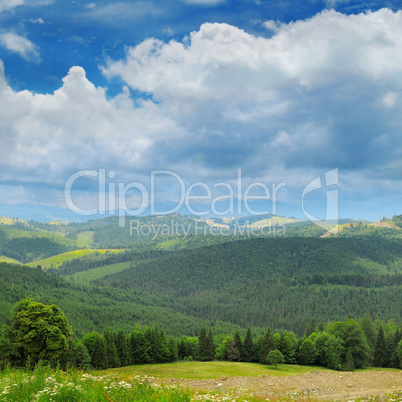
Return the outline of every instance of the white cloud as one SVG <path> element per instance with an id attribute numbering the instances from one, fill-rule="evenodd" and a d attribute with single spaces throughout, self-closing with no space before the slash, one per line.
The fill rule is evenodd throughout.
<path id="1" fill-rule="evenodd" d="M 263 25 L 265 28 L 273 31 L 276 32 L 278 31 L 278 23 L 276 21 L 272 20 L 268 20 L 264 22 Z"/>
<path id="2" fill-rule="evenodd" d="M 25 3 L 25 0 L 2 0 L 0 3 L 0 12 L 4 11 L 5 10 L 14 8 Z"/>
<path id="3" fill-rule="evenodd" d="M 225 0 L 184 0 L 185 2 L 189 4 L 204 5 L 213 5 L 225 2 Z"/>
<path id="4" fill-rule="evenodd" d="M 225 24 L 205 24 L 182 42 L 172 41 L 165 43 L 156 39 L 149 39 L 129 49 L 124 60 L 109 60 L 102 70 L 106 77 L 118 77 L 134 90 L 145 93 L 157 101 L 139 99 L 132 101 L 128 87 L 115 98 L 107 98 L 105 89 L 94 86 L 86 77 L 83 68 L 73 67 L 63 81 L 63 85 L 51 95 L 34 94 L 28 91 L 14 92 L 2 76 L 0 82 L 0 169 L 5 179 L 17 181 L 20 176 L 32 181 L 39 177 L 51 183 L 58 183 L 76 170 L 105 168 L 114 170 L 131 181 L 153 169 L 171 169 L 188 178 L 217 181 L 236 176 L 236 169 L 241 167 L 246 178 L 262 177 L 268 183 L 285 181 L 295 189 L 326 170 L 339 167 L 341 174 L 348 177 L 352 193 L 375 187 L 381 193 L 381 179 L 389 193 L 389 181 L 401 179 L 399 162 L 402 153 L 400 89 L 402 85 L 402 13 L 381 10 L 374 13 L 347 16 L 333 11 L 327 11 L 308 20 L 279 25 L 273 37 L 269 39 L 254 36 L 236 27 Z"/>
<path id="5" fill-rule="evenodd" d="M 35 19 L 31 19 L 30 21 L 35 24 L 44 24 L 44 20 L 41 18 L 37 18 Z"/>
<path id="6" fill-rule="evenodd" d="M 28 0 L 30 1 L 24 0 L 1 0 L 0 3 L 0 12 L 2 12 L 6 10 L 12 9 L 18 6 L 24 5 L 31 6 L 39 6 L 52 4 L 54 0 Z"/>
<path id="7" fill-rule="evenodd" d="M 0 42 L 4 47 L 10 51 L 18 54 L 22 57 L 27 60 L 31 60 L 38 61 L 40 60 L 40 56 L 36 46 L 28 39 L 12 32 L 0 34 Z"/>

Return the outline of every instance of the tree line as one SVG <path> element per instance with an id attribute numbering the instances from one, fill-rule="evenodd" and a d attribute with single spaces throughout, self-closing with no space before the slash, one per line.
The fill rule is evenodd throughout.
<path id="1" fill-rule="evenodd" d="M 102 333 L 94 332 L 86 334 L 80 339 L 73 339 L 71 329 L 64 314 L 58 306 L 39 303 L 31 299 L 25 299 L 16 304 L 0 341 L 0 366 L 31 366 L 41 361 L 60 366 L 65 369 L 71 367 L 102 369 L 121 367 L 138 364 L 164 363 L 180 360 L 198 360 L 202 361 L 223 360 L 241 362 L 256 362 L 276 365 L 280 363 L 323 366 L 331 369 L 351 371 L 369 366 L 402 368 L 402 329 L 393 323 L 374 322 L 368 314 L 358 322 L 351 317 L 344 321 L 329 322 L 325 325 L 313 319 L 306 327 L 304 335 L 300 338 L 290 331 L 273 332 L 270 327 L 260 333 L 254 335 L 249 327 L 243 337 L 238 329 L 232 334 L 225 336 L 213 336 L 212 329 L 201 328 L 197 337 L 183 336 L 179 338 L 166 335 L 159 326 L 141 328 L 137 327 L 130 331 L 105 329 Z"/>

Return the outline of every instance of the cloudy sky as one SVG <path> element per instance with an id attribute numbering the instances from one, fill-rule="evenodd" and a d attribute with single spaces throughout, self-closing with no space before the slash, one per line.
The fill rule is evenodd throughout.
<path id="1" fill-rule="evenodd" d="M 2 204 L 33 203 L 64 206 L 65 184 L 79 170 L 106 171 L 106 191 L 109 185 L 139 183 L 149 190 L 151 170 L 172 171 L 182 179 L 187 190 L 192 183 L 201 182 L 211 189 L 214 197 L 229 193 L 217 183 L 227 183 L 235 189 L 240 168 L 243 184 L 241 195 L 248 185 L 259 181 L 270 189 L 284 183 L 278 194 L 277 214 L 302 216 L 301 201 L 303 190 L 318 176 L 325 185 L 325 173 L 338 168 L 339 183 L 331 187 L 339 191 L 339 216 L 372 219 L 402 213 L 402 14 L 400 1 L 304 0 L 169 0 L 123 1 L 0 0 L 0 187 Z M 79 208 L 93 208 L 98 198 L 98 177 L 80 177 L 72 185 L 74 201 Z M 160 175 L 155 186 L 155 202 L 177 202 L 180 185 L 174 176 Z M 306 197 L 312 212 L 321 214 L 326 204 L 326 194 L 324 188 L 311 191 Z M 131 190 L 126 193 L 133 209 L 139 201 L 139 191 Z M 206 195 L 198 186 L 192 194 Z M 262 186 L 254 188 L 254 195 L 261 194 Z"/>

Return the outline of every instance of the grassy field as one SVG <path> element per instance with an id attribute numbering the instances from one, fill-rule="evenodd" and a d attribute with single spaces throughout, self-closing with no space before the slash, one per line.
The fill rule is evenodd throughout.
<path id="1" fill-rule="evenodd" d="M 105 276 L 122 271 L 129 268 L 132 263 L 130 262 L 122 262 L 124 263 L 119 263 L 100 267 L 77 273 L 73 275 L 67 276 L 66 279 L 70 279 L 77 283 L 87 283 L 93 280 L 99 279 Z"/>
<path id="2" fill-rule="evenodd" d="M 96 252 L 103 254 L 107 252 L 112 253 L 117 253 L 124 252 L 124 249 L 81 249 L 79 250 L 75 250 L 61 254 L 56 255 L 42 260 L 36 261 L 26 264 L 27 265 L 33 267 L 40 265 L 44 270 L 51 268 L 51 267 L 56 268 L 60 265 L 65 261 L 70 259 L 77 258 L 87 255 L 93 254 Z"/>
<path id="3" fill-rule="evenodd" d="M 222 376 L 233 377 L 256 377 L 260 375 L 285 376 L 289 376 L 301 374 L 314 371 L 333 371 L 321 367 L 290 365 L 278 365 L 277 370 L 272 366 L 254 363 L 245 363 L 216 361 L 212 362 L 184 361 L 185 362 L 145 365 L 139 365 L 113 369 L 96 372 L 100 374 L 111 374 L 123 377 L 130 375 L 144 375 L 163 378 L 204 379 L 211 379 L 218 378 Z"/>
<path id="4" fill-rule="evenodd" d="M 19 261 L 12 258 L 10 258 L 6 256 L 0 256 L 0 262 L 4 262 L 17 264 L 21 264 L 21 262 L 19 262 Z"/>
<path id="5" fill-rule="evenodd" d="M 85 248 L 89 248 L 93 246 L 93 240 L 94 232 L 92 231 L 88 231 L 84 232 L 81 232 L 77 234 L 77 239 L 76 241 L 77 247 Z"/>

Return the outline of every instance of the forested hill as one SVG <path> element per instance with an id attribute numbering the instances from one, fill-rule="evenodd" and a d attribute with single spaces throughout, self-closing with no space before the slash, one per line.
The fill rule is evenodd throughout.
<path id="1" fill-rule="evenodd" d="M 130 269 L 94 281 L 97 286 L 110 286 L 135 291 L 142 289 L 150 294 L 163 295 L 169 300 L 169 306 L 179 312 L 207 319 L 213 322 L 217 320 L 229 321 L 244 327 L 248 325 L 264 326 L 268 324 L 275 328 L 288 328 L 299 332 L 303 330 L 306 320 L 315 317 L 322 321 L 342 319 L 349 314 L 360 317 L 369 312 L 372 316 L 400 319 L 402 302 L 400 287 L 402 283 L 402 240 L 381 238 L 375 240 L 362 238 L 332 238 L 324 239 L 306 238 L 250 239 L 191 250 L 176 251 L 133 263 Z"/>

